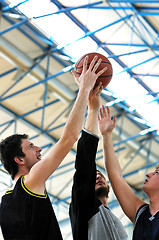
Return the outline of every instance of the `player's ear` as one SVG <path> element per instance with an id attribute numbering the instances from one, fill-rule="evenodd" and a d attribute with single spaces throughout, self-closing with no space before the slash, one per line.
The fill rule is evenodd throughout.
<path id="1" fill-rule="evenodd" d="M 24 159 L 21 157 L 15 156 L 17 157 L 14 157 L 15 162 L 20 165 L 23 165 L 24 163 Z"/>

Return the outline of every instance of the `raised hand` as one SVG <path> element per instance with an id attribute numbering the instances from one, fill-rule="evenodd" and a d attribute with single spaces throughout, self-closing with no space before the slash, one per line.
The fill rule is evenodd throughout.
<path id="1" fill-rule="evenodd" d="M 75 80 L 79 87 L 79 88 L 83 87 L 89 89 L 87 90 L 91 90 L 94 86 L 98 77 L 104 73 L 107 69 L 107 67 L 104 68 L 97 73 L 96 72 L 99 66 L 102 61 L 102 59 L 98 59 L 98 62 L 97 59 L 99 57 L 95 56 L 93 59 L 90 64 L 88 70 L 87 68 L 88 60 L 88 56 L 86 56 L 83 63 L 83 69 L 81 74 L 79 77 L 74 71 L 74 69 L 72 72 L 74 76 Z"/>
<path id="2" fill-rule="evenodd" d="M 100 108 L 98 119 L 99 129 L 102 135 L 106 135 L 107 133 L 111 133 L 115 127 L 116 125 L 116 116 L 113 117 L 113 120 L 111 120 L 110 110 L 108 106 L 105 108 L 102 104 L 102 108 Z"/>

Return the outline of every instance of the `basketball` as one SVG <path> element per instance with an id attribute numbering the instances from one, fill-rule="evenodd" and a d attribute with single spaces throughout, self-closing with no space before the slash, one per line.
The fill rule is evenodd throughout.
<path id="1" fill-rule="evenodd" d="M 97 62 L 100 57 L 102 60 L 102 61 L 98 68 L 96 72 L 97 73 L 105 67 L 107 67 L 107 70 L 101 75 L 100 75 L 96 81 L 95 88 L 99 82 L 102 82 L 103 88 L 104 88 L 108 85 L 112 78 L 113 72 L 112 66 L 108 58 L 101 54 L 99 53 L 94 52 L 83 55 L 77 62 L 76 62 L 74 70 L 76 73 L 76 74 L 80 75 L 82 73 L 83 65 L 84 58 L 88 55 L 88 59 L 87 70 L 91 62 L 95 56 L 98 56 Z"/>

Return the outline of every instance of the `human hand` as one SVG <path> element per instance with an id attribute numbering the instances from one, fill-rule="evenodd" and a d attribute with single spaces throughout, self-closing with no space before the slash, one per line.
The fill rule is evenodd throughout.
<path id="1" fill-rule="evenodd" d="M 98 119 L 99 129 L 102 135 L 106 135 L 107 133 L 111 133 L 115 127 L 116 125 L 116 116 L 113 117 L 113 122 L 111 119 L 110 110 L 108 106 L 105 108 L 102 104 L 102 108 L 100 108 Z"/>
<path id="2" fill-rule="evenodd" d="M 97 87 L 92 89 L 90 92 L 88 100 L 88 104 L 89 110 L 93 110 L 98 111 L 100 106 L 100 95 L 103 89 L 102 82 L 100 82 L 97 86 Z"/>
<path id="3" fill-rule="evenodd" d="M 78 84 L 79 88 L 87 89 L 89 91 L 93 88 L 95 84 L 98 77 L 104 73 L 107 69 L 107 67 L 104 68 L 97 73 L 96 72 L 99 66 L 102 61 L 102 59 L 98 59 L 98 62 L 97 59 L 98 57 L 96 56 L 94 57 L 89 66 L 87 70 L 88 60 L 88 56 L 86 56 L 83 63 L 83 67 L 81 75 L 79 77 L 78 74 L 73 70 L 72 69 L 72 73 L 74 77 L 77 84 Z"/>

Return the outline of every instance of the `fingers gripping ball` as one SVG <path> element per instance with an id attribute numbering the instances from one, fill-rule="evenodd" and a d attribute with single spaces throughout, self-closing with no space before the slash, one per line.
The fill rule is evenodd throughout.
<path id="1" fill-rule="evenodd" d="M 94 53 L 89 53 L 84 55 L 76 62 L 74 70 L 76 73 L 76 74 L 80 75 L 82 73 L 83 65 L 84 58 L 88 55 L 88 59 L 87 70 L 91 62 L 95 56 L 98 56 L 97 62 L 100 57 L 102 60 L 102 61 L 98 68 L 96 72 L 97 73 L 105 67 L 107 67 L 107 69 L 103 74 L 99 76 L 96 82 L 95 87 L 96 87 L 99 82 L 102 82 L 103 88 L 104 88 L 108 85 L 112 78 L 113 72 L 112 66 L 109 60 L 103 55 L 99 53 L 93 52 Z"/>

